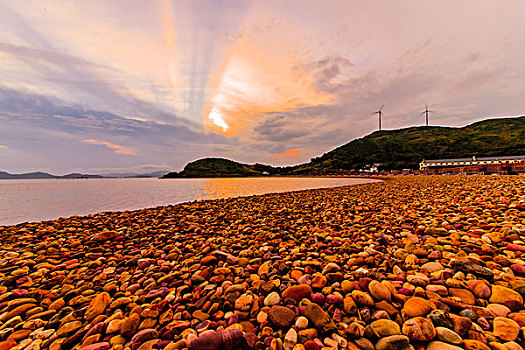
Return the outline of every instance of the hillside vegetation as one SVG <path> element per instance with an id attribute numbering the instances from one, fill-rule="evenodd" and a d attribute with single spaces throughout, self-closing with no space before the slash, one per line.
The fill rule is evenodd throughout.
<path id="1" fill-rule="evenodd" d="M 525 155 L 525 117 L 490 119 L 459 128 L 447 127 L 413 127 L 395 130 L 382 130 L 352 141 L 306 163 L 298 166 L 278 168 L 259 164 L 251 165 L 238 163 L 230 160 L 215 158 L 200 159 L 187 165 L 181 173 L 170 173 L 164 177 L 205 177 L 228 176 L 259 176 L 265 174 L 297 175 L 345 172 L 364 168 L 374 164 L 379 164 L 379 168 L 387 170 L 417 169 L 420 161 L 424 159 L 430 159 L 517 155 Z"/>

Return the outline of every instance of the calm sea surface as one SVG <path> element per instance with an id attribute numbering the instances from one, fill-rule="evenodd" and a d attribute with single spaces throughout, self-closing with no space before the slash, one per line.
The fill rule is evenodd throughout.
<path id="1" fill-rule="evenodd" d="M 203 199 L 211 199 L 310 189 L 359 184 L 377 181 L 369 179 L 341 178 L 216 178 L 214 179 L 73 179 L 49 180 L 0 180 L 0 225 L 10 225 L 28 221 L 41 221 L 76 215 L 84 215 L 107 211 L 131 210 Z"/>

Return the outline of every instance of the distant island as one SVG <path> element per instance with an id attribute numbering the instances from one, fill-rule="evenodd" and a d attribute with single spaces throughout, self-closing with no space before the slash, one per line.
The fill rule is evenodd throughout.
<path id="1" fill-rule="evenodd" d="M 27 179 L 89 179 L 112 178 L 157 178 L 165 175 L 168 171 L 160 171 L 149 173 L 142 174 L 138 173 L 113 173 L 100 175 L 96 174 L 90 174 L 72 173 L 65 175 L 60 176 L 51 174 L 44 172 L 34 172 L 18 174 L 12 174 L 4 171 L 0 171 L 0 180 L 4 180 Z"/>
<path id="2" fill-rule="evenodd" d="M 453 158 L 495 156 L 525 155 L 525 116 L 521 117 L 490 119 L 468 125 L 461 128 L 433 126 L 412 127 L 395 130 L 386 130 L 376 131 L 362 138 L 356 139 L 306 163 L 294 166 L 281 167 L 259 164 L 244 164 L 231 160 L 219 158 L 205 158 L 188 163 L 182 171 L 167 173 L 164 178 L 235 177 L 281 175 L 317 175 L 352 172 L 373 167 L 383 170 L 417 169 L 420 162 L 425 159 Z"/>

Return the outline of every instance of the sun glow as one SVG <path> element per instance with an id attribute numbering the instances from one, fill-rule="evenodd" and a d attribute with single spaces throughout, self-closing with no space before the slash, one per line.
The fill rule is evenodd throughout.
<path id="1" fill-rule="evenodd" d="M 212 108 L 211 112 L 209 113 L 208 118 L 217 126 L 221 128 L 223 132 L 226 132 L 229 128 L 228 124 L 226 123 L 220 113 L 216 108 Z"/>
<path id="2" fill-rule="evenodd" d="M 331 99 L 329 95 L 317 92 L 314 86 L 314 79 L 300 69 L 299 62 L 284 50 L 267 52 L 254 41 L 246 38 L 240 38 L 232 48 L 218 77 L 216 87 L 212 89 L 207 108 L 208 114 L 207 127 L 231 136 L 250 130 L 267 113 L 285 112 L 298 108 L 329 103 Z"/>

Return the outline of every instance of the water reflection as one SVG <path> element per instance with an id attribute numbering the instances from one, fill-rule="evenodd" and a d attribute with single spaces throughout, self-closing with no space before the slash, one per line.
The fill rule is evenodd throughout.
<path id="1" fill-rule="evenodd" d="M 74 215 L 85 215 L 105 211 L 129 210 L 173 204 L 201 199 L 211 199 L 253 195 L 277 192 L 293 191 L 306 189 L 347 185 L 369 182 L 375 180 L 340 178 L 287 178 L 273 177 L 268 178 L 172 179 L 161 180 L 157 179 L 94 179 L 72 180 L 0 180 L 0 225 L 14 224 L 26 221 L 39 221 Z"/>

